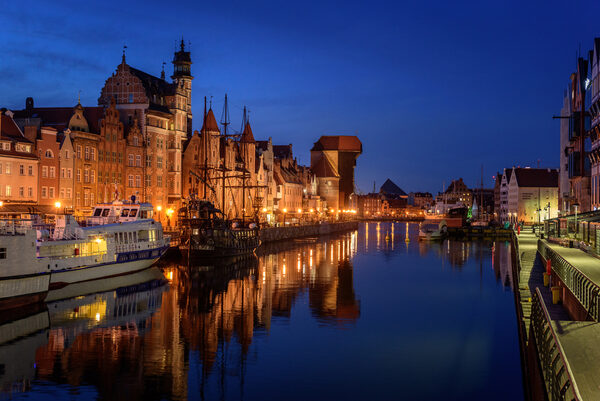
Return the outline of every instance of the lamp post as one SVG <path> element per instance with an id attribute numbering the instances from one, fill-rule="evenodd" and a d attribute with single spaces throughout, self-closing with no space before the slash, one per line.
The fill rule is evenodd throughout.
<path id="1" fill-rule="evenodd" d="M 158 214 L 158 221 L 161 222 L 161 217 L 160 213 L 162 209 L 162 205 L 161 207 L 160 205 L 156 207 Z"/>
<path id="2" fill-rule="evenodd" d="M 61 202 L 60 201 L 56 201 L 54 205 L 56 209 L 56 214 L 58 215 L 59 210 L 61 206 Z"/>
<path id="3" fill-rule="evenodd" d="M 171 222 L 170 220 L 173 213 L 173 209 L 172 208 L 168 208 L 166 212 L 167 216 L 167 224 L 169 228 L 171 226 Z"/>
<path id="4" fill-rule="evenodd" d="M 286 218 L 287 208 L 284 208 L 283 211 L 283 222 L 284 228 L 286 223 Z"/>

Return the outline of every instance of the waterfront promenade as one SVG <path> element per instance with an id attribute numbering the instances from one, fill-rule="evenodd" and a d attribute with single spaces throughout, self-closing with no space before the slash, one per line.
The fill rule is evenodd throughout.
<path id="1" fill-rule="evenodd" d="M 591 400 L 600 399 L 600 378 L 597 374 L 600 369 L 600 349 L 596 346 L 600 340 L 600 323 L 598 323 L 598 297 L 600 286 L 600 259 L 577 249 L 567 248 L 538 239 L 531 231 L 527 230 L 516 237 L 515 247 L 519 282 L 517 298 L 518 302 L 517 307 L 522 331 L 525 335 L 523 341 L 529 354 L 533 349 L 539 366 L 528 366 L 529 374 L 539 372 L 548 399 L 572 399 Z M 550 285 L 559 290 L 561 303 L 553 304 L 550 288 L 544 286 L 543 275 L 548 257 L 552 264 L 552 279 Z M 532 387 L 532 394 L 536 395 L 536 389 Z M 535 388 L 535 379 L 530 381 Z"/>

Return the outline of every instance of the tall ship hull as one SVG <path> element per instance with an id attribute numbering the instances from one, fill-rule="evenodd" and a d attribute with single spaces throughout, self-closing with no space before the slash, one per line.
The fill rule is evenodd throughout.
<path id="1" fill-rule="evenodd" d="M 179 210 L 179 219 L 181 227 L 181 238 L 179 248 L 183 256 L 190 259 L 204 259 L 233 257 L 253 254 L 260 244 L 258 227 L 253 224 L 247 227 L 237 227 L 238 224 L 224 219 L 221 212 L 213 206 L 210 202 L 197 200 L 189 200 L 186 206 Z"/>

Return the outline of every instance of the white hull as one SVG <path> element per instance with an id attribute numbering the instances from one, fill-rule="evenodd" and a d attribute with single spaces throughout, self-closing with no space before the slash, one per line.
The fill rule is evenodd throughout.
<path id="1" fill-rule="evenodd" d="M 33 303 L 44 298 L 48 290 L 50 281 L 50 273 L 41 275 L 19 278 L 12 278 L 0 280 L 0 310 L 24 305 L 29 303 Z"/>
<path id="2" fill-rule="evenodd" d="M 68 284 L 127 274 L 145 269 L 153 265 L 160 257 L 155 258 L 139 260 L 127 262 L 107 264 L 102 264 L 93 266 L 77 268 L 61 271 L 52 271 L 51 278 L 50 284 L 51 288 L 58 288 Z"/>

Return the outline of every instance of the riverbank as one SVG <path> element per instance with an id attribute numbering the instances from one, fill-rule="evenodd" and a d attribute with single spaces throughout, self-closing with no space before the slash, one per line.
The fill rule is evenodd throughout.
<path id="1" fill-rule="evenodd" d="M 271 227 L 260 229 L 259 237 L 262 243 L 265 243 L 298 238 L 309 237 L 313 237 L 351 230 L 356 230 L 358 227 L 358 221 L 349 221 L 345 222 L 336 222 L 332 223 L 326 222 L 319 224 L 293 226 L 277 227 Z"/>

